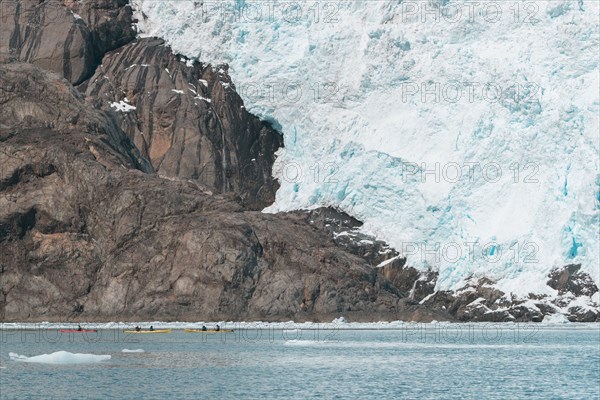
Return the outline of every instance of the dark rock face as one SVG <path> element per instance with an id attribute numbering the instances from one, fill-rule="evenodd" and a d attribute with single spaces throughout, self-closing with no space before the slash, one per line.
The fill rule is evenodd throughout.
<path id="1" fill-rule="evenodd" d="M 509 296 L 503 292 L 493 287 L 493 282 L 488 279 L 479 279 L 455 292 L 443 291 L 436 292 L 422 300 L 421 303 L 435 309 L 443 309 L 460 321 L 499 322 L 541 322 L 545 316 L 560 313 L 566 314 L 569 321 L 576 322 L 592 322 L 600 320 L 600 307 L 596 304 L 589 302 L 590 296 L 596 292 L 586 284 L 593 282 L 589 275 L 578 272 L 580 266 L 574 266 L 570 265 L 553 271 L 549 276 L 555 284 L 558 277 L 563 277 L 562 283 L 566 285 L 568 280 L 565 276 L 572 278 L 575 273 L 580 274 L 573 280 L 579 283 L 575 288 L 560 292 L 558 297 L 531 294 L 526 299 Z M 588 300 L 588 306 L 571 306 L 572 302 L 578 303 L 577 299 L 582 297 Z M 581 287 L 581 283 L 586 283 Z M 548 285 L 556 289 L 553 285 Z"/>
<path id="2" fill-rule="evenodd" d="M 110 116 L 93 108 L 90 104 L 86 103 L 78 92 L 55 74 L 37 68 L 30 64 L 10 64 L 2 66 L 0 70 L 0 134 L 0 140 L 5 140 L 11 136 L 18 135 L 21 130 L 42 129 L 51 129 L 61 132 L 78 131 L 102 135 L 120 155 L 128 163 L 145 172 L 152 172 L 151 165 L 140 154 L 133 144 L 122 132 Z"/>
<path id="3" fill-rule="evenodd" d="M 125 0 L 44 0 L 0 0 L 0 63 L 15 62 L 28 62 L 46 70 L 58 73 L 74 84 L 80 83 L 91 76 L 104 53 L 134 39 L 136 34 L 131 24 L 131 10 L 127 5 Z"/>
<path id="4" fill-rule="evenodd" d="M 558 291 L 560 295 L 564 295 L 570 292 L 576 296 L 591 296 L 597 292 L 598 292 L 598 288 L 589 275 L 585 274 L 580 271 L 582 265 L 576 265 L 572 264 L 566 266 L 562 269 L 556 269 L 550 273 L 549 277 L 548 286 Z"/>
<path id="5" fill-rule="evenodd" d="M 328 232 L 336 244 L 353 254 L 357 255 L 366 260 L 371 266 L 375 267 L 385 261 L 398 256 L 398 252 L 391 248 L 388 244 L 373 237 L 363 234 L 359 230 L 363 223 L 343 212 L 330 208 L 319 208 L 306 213 L 302 212 L 305 216 L 305 221 L 321 230 Z"/>
<path id="6" fill-rule="evenodd" d="M 141 39 L 107 55 L 93 77 L 81 87 L 83 91 L 101 108 L 108 110 L 111 103 L 125 101 L 136 109 L 126 112 L 118 112 L 121 127 L 131 138 L 160 175 L 195 180 L 220 192 L 233 192 L 238 194 L 247 208 L 257 210 L 272 204 L 279 183 L 271 176 L 276 150 L 283 145 L 281 135 L 268 125 L 247 112 L 227 73 L 227 66 L 214 67 L 176 57 L 161 39 Z"/>

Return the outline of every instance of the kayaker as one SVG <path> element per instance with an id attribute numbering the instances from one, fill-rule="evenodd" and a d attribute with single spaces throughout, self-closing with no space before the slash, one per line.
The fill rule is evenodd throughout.
<path id="1" fill-rule="evenodd" d="M 137 326 L 135 327 L 135 331 L 139 332 L 140 330 L 141 332 L 141 327 Z"/>
<path id="2" fill-rule="evenodd" d="M 207 331 L 206 325 L 205 327 L 203 324 L 202 329 L 202 331 Z"/>
<path id="3" fill-rule="evenodd" d="M 78 325 L 77 331 L 81 332 L 83 330 L 81 326 L 82 325 Z"/>
<path id="4" fill-rule="evenodd" d="M 218 325 L 216 325 L 216 329 L 214 330 L 219 331 L 220 331 L 220 326 Z"/>
<path id="5" fill-rule="evenodd" d="M 150 326 L 149 330 L 151 331 L 155 331 L 154 330 L 153 326 Z"/>

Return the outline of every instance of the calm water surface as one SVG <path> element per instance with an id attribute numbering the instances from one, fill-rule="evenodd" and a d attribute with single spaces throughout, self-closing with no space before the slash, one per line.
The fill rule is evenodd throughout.
<path id="1" fill-rule="evenodd" d="M 548 327 L 516 324 L 435 326 L 427 324 L 396 330 L 353 330 L 287 331 L 270 329 L 237 331 L 232 334 L 197 334 L 174 331 L 170 334 L 128 335 L 119 330 L 103 330 L 95 334 L 60 334 L 57 330 L 37 331 L 3 331 L 0 343 L 0 399 L 107 399 L 166 398 L 197 399 L 205 397 L 232 399 L 328 398 L 427 399 L 600 399 L 600 325 L 588 325 L 584 327 Z M 74 353 L 106 354 L 112 357 L 109 361 L 84 365 L 51 365 L 10 361 L 9 352 L 30 357 L 64 350 Z M 144 353 L 123 353 L 122 349 L 144 349 Z"/>

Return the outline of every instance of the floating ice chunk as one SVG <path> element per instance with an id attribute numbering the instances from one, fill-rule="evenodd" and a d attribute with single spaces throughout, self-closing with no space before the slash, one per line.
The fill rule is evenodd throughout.
<path id="1" fill-rule="evenodd" d="M 124 349 L 123 348 L 122 353 L 143 353 L 146 352 L 142 349 Z"/>
<path id="2" fill-rule="evenodd" d="M 136 110 L 136 107 L 129 104 L 125 101 L 121 100 L 123 101 L 118 102 L 114 102 L 110 104 L 110 107 L 116 109 L 116 111 L 123 112 L 129 112 L 133 110 Z"/>
<path id="3" fill-rule="evenodd" d="M 111 355 L 98 355 L 92 354 L 72 353 L 64 351 L 58 351 L 58 352 L 29 357 L 23 355 L 19 355 L 15 353 L 9 353 L 9 356 L 12 361 L 30 363 L 55 364 L 84 364 L 97 363 L 111 359 Z"/>
<path id="4" fill-rule="evenodd" d="M 288 346 L 292 345 L 292 346 L 296 345 L 297 346 L 312 346 L 317 345 L 320 343 L 318 341 L 310 340 L 285 340 L 284 345 Z"/>

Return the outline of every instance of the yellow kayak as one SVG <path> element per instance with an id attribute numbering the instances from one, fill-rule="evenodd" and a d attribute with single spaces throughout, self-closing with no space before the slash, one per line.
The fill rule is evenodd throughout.
<path id="1" fill-rule="evenodd" d="M 159 329 L 155 330 L 142 330 L 138 331 L 134 330 L 125 330 L 124 332 L 128 334 L 141 334 L 164 333 L 170 333 L 173 331 L 170 329 L 157 330 Z"/>
<path id="2" fill-rule="evenodd" d="M 191 333 L 217 333 L 221 332 L 226 333 L 231 333 L 235 331 L 233 330 L 228 329 L 214 330 L 210 330 L 192 329 L 184 329 L 184 332 Z"/>

